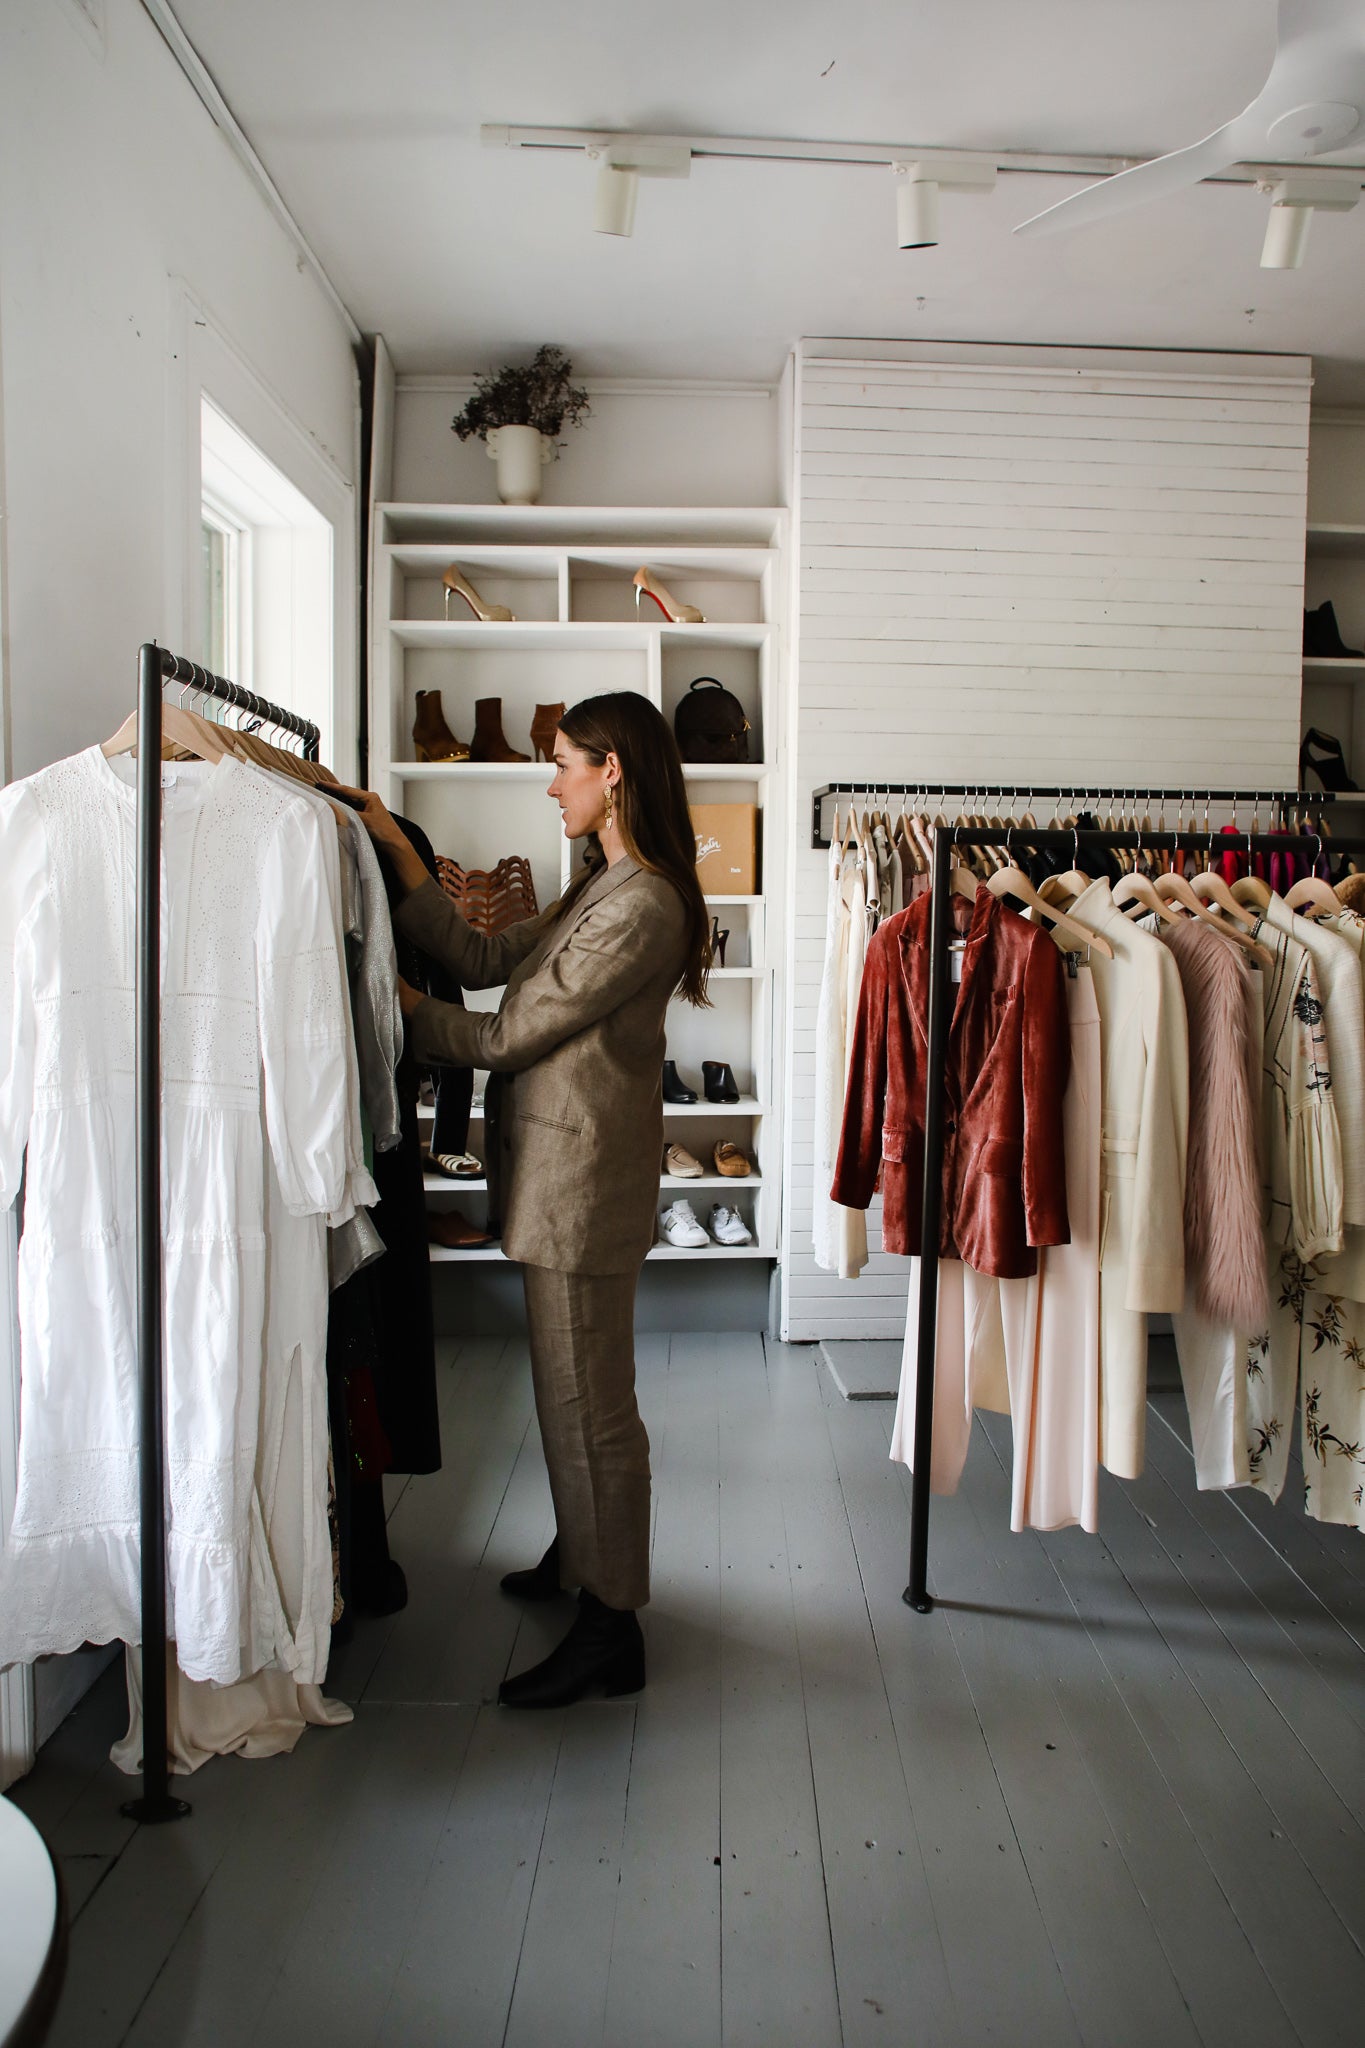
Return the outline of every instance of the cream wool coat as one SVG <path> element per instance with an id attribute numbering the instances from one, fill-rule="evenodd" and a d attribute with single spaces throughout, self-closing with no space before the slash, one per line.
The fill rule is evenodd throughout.
<path id="1" fill-rule="evenodd" d="M 473 931 L 435 881 L 428 880 L 405 899 L 395 919 L 402 931 L 471 989 L 507 985 L 495 1016 L 426 999 L 415 1011 L 409 1028 L 418 1062 L 463 1064 L 492 1071 L 486 1106 L 490 1204 L 500 1205 L 504 1251 L 514 1261 L 581 1274 L 633 1273 L 654 1240 L 663 1134 L 662 1091 L 666 1010 L 683 971 L 687 912 L 672 884 L 626 857 L 595 875 L 564 920 L 556 922 L 557 906 L 492 938 Z"/>
<path id="2" fill-rule="evenodd" d="M 1100 1214 L 1100 1462 L 1121 1478 L 1139 1477 L 1144 1459 L 1147 1368 L 1147 1313 L 1179 1311 L 1185 1294 L 1184 1206 L 1188 1112 L 1188 1046 L 1184 1003 L 1176 964 L 1159 940 L 1135 927 L 1114 907 L 1108 883 L 1097 880 L 1067 910 L 1070 917 L 1106 938 L 1115 952 L 1111 961 L 1095 950 L 1089 961 L 1100 1019 L 1102 1134 Z"/>

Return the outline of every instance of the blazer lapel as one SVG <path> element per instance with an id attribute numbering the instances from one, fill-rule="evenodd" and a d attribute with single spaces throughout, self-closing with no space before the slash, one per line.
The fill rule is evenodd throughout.
<path id="1" fill-rule="evenodd" d="M 583 914 L 603 900 L 632 876 L 640 871 L 639 864 L 628 855 L 609 867 L 605 867 L 596 874 L 576 903 L 569 917 L 561 920 L 552 932 L 549 943 L 535 955 L 538 964 L 551 957 L 567 943 Z"/>

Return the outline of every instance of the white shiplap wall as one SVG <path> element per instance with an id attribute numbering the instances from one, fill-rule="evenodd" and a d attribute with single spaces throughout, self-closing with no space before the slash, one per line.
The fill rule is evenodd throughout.
<path id="1" fill-rule="evenodd" d="M 788 963 L 791 994 L 781 1328 L 789 1338 L 898 1336 L 903 1331 L 909 1265 L 881 1252 L 878 1207 L 868 1219 L 873 1258 L 857 1282 L 820 1272 L 811 1255 L 814 1028 L 824 934 L 826 856 L 809 849 L 810 792 L 837 779 L 1293 787 L 1297 754 L 1310 374 L 1306 358 L 806 342 L 797 356 L 790 798 L 795 904 Z"/>

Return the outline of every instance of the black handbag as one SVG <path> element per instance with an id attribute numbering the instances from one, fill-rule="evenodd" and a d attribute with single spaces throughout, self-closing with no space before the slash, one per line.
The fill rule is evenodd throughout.
<path id="1" fill-rule="evenodd" d="M 688 763 L 748 763 L 750 725 L 738 698 L 711 675 L 696 678 L 678 704 L 673 722 L 681 759 Z"/>

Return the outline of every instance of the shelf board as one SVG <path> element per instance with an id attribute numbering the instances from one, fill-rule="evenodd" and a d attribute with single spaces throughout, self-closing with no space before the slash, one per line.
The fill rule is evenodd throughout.
<path id="1" fill-rule="evenodd" d="M 751 980 L 759 978 L 764 970 L 758 967 L 717 967 L 710 970 L 709 980 Z"/>
<path id="2" fill-rule="evenodd" d="M 377 528 L 385 543 L 426 542 L 444 547 L 533 545 L 574 551 L 592 547 L 629 548 L 638 567 L 639 552 L 683 547 L 769 549 L 778 542 L 785 524 L 786 512 L 780 507 L 701 508 L 582 507 L 440 504 L 392 501 L 376 506 Z"/>
<path id="3" fill-rule="evenodd" d="M 770 770 L 768 764 L 740 763 L 683 763 L 684 778 L 689 781 L 717 781 L 756 782 L 766 780 Z"/>
<path id="4" fill-rule="evenodd" d="M 685 1194 L 688 1190 L 711 1191 L 728 1189 L 738 1193 L 746 1189 L 757 1189 L 761 1184 L 761 1176 L 755 1173 L 742 1178 L 707 1173 L 699 1177 L 688 1177 L 664 1174 L 660 1178 L 660 1189 Z"/>
<path id="5" fill-rule="evenodd" d="M 464 761 L 420 762 L 404 760 L 390 760 L 389 772 L 407 781 L 472 781 L 481 780 L 543 783 L 554 774 L 553 766 L 545 763 L 496 763 Z"/>
<path id="6" fill-rule="evenodd" d="M 706 894 L 705 901 L 715 905 L 755 907 L 763 903 L 764 897 L 760 895 L 712 894 Z"/>
<path id="7" fill-rule="evenodd" d="M 1330 673 L 1348 679 L 1354 676 L 1365 676 L 1365 657 L 1320 657 L 1304 656 L 1302 663 L 1303 668 L 1316 674 Z"/>
<path id="8" fill-rule="evenodd" d="M 1340 523 L 1310 523 L 1306 530 L 1306 552 L 1309 559 L 1360 557 L 1365 559 L 1365 526 Z"/>
<path id="9" fill-rule="evenodd" d="M 720 1104 L 701 1099 L 696 1104 L 678 1104 L 665 1101 L 663 1105 L 664 1118 L 693 1118 L 702 1116 L 738 1118 L 760 1116 L 767 1113 L 765 1106 L 754 1096 L 742 1096 L 737 1104 Z"/>
<path id="10" fill-rule="evenodd" d="M 428 1193 L 457 1194 L 486 1192 L 489 1186 L 486 1176 L 461 1180 L 438 1174 L 425 1173 L 423 1177 L 424 1191 Z"/>
<path id="11" fill-rule="evenodd" d="M 776 1259 L 776 1245 L 758 1242 L 742 1246 L 724 1246 L 708 1241 L 707 1246 L 694 1249 L 661 1244 L 653 1246 L 647 1254 L 647 1262 L 694 1260 Z M 459 1250 L 433 1244 L 428 1247 L 430 1263 L 511 1263 L 502 1249 L 497 1245 Z"/>
<path id="12" fill-rule="evenodd" d="M 544 651 L 571 652 L 645 651 L 659 630 L 642 621 L 560 622 L 551 619 L 489 623 L 470 619 L 466 620 L 394 620 L 389 629 L 401 646 L 415 649 L 458 648 L 512 652 Z"/>

